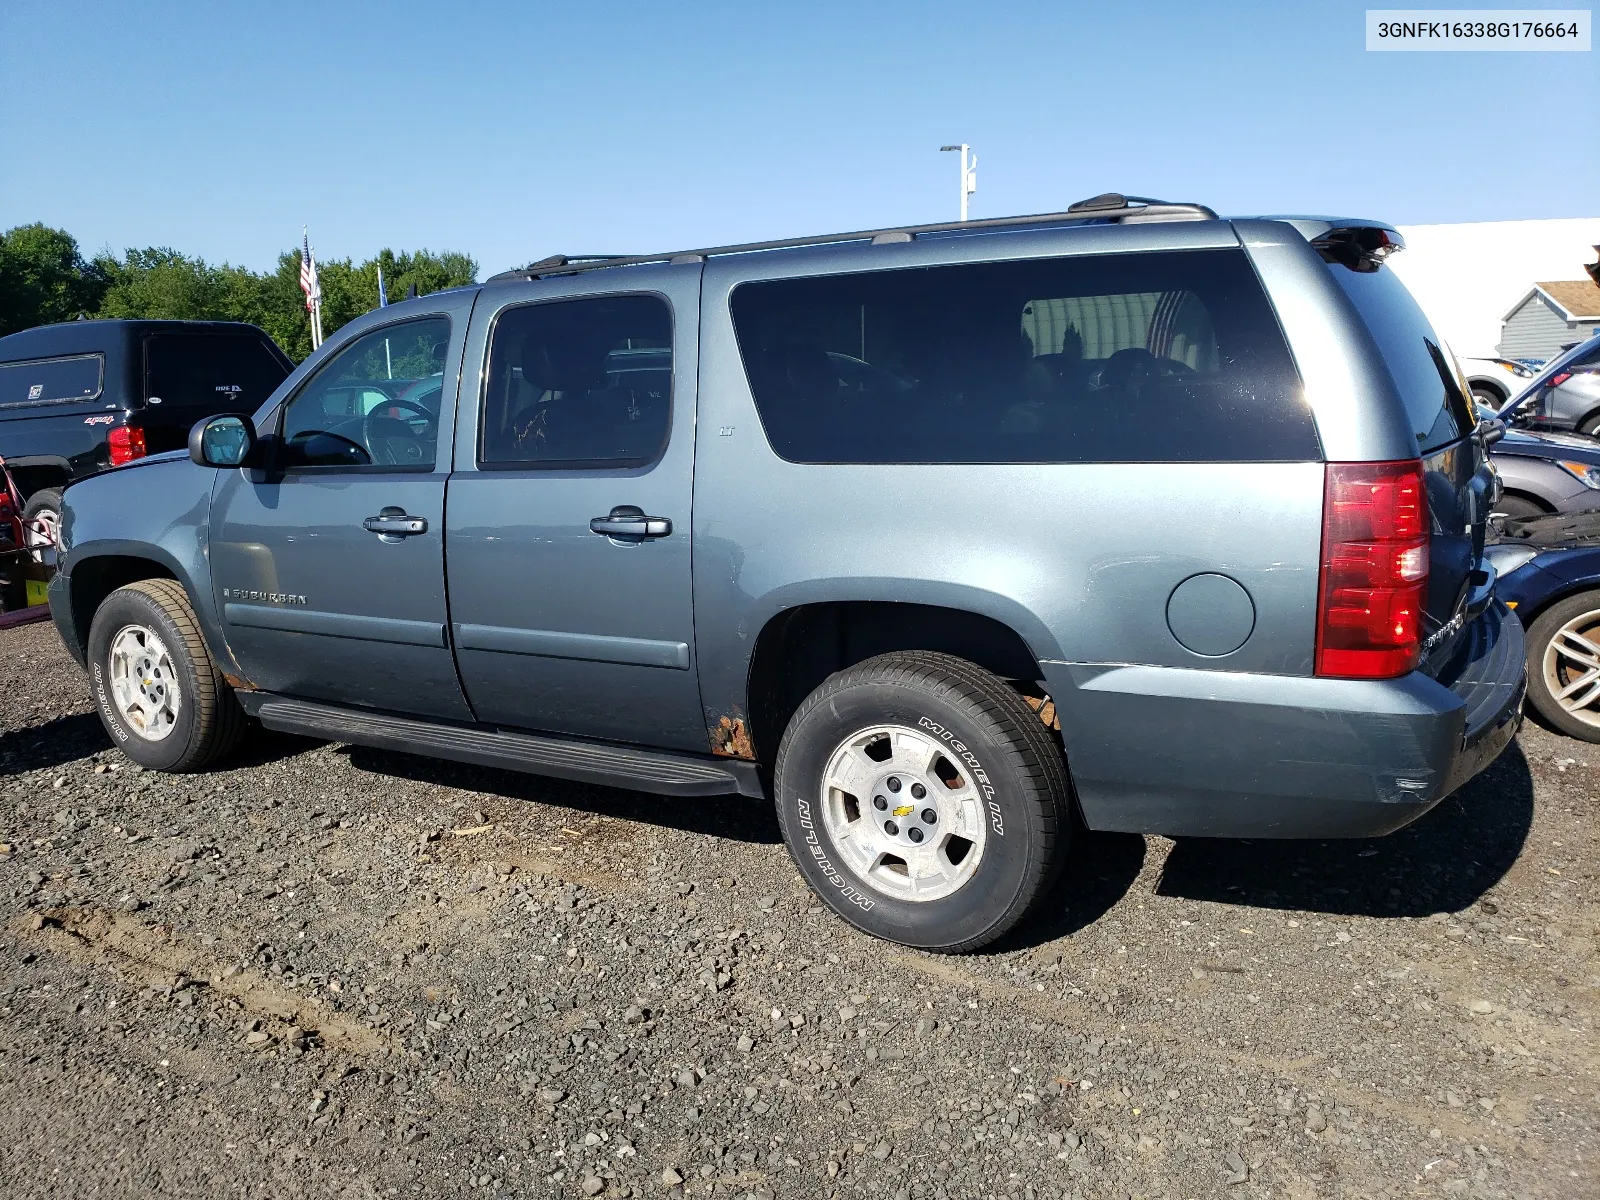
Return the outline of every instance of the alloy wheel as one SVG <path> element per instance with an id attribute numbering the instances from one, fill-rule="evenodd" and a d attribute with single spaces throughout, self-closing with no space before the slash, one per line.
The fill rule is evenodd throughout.
<path id="1" fill-rule="evenodd" d="M 852 874 L 879 893 L 910 901 L 931 901 L 951 895 L 972 878 L 983 856 L 989 824 L 985 801 L 969 771 L 956 761 L 956 752 L 926 732 L 900 725 L 879 725 L 858 732 L 843 741 L 830 757 L 822 779 L 822 810 L 827 831 Z"/>
<path id="2" fill-rule="evenodd" d="M 53 550 L 59 547 L 60 514 L 49 508 L 41 508 L 35 515 L 22 522 L 25 544 L 30 557 L 35 563 L 44 563 L 46 551 Z"/>
<path id="3" fill-rule="evenodd" d="M 1542 666 L 1544 683 L 1550 695 L 1569 716 L 1586 724 L 1600 728 L 1600 609 L 1579 614 L 1561 626 L 1552 636 L 1544 651 Z"/>
<path id="4" fill-rule="evenodd" d="M 138 735 L 148 741 L 161 741 L 171 734 L 176 724 L 182 700 L 174 663 L 165 645 L 155 632 L 144 626 L 131 625 L 121 628 L 112 640 L 108 656 L 108 663 L 113 701 L 124 723 Z"/>

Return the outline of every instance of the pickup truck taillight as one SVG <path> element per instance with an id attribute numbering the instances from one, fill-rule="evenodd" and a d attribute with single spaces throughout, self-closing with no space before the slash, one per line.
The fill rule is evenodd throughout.
<path id="1" fill-rule="evenodd" d="M 143 430 L 136 427 L 121 426 L 110 429 L 108 438 L 111 465 L 121 465 L 146 455 L 147 451 Z"/>
<path id="2" fill-rule="evenodd" d="M 1318 676 L 1357 678 L 1392 678 L 1415 669 L 1421 657 L 1421 627 L 1429 570 L 1429 519 L 1422 467 L 1418 460 L 1372 463 L 1328 463 L 1326 468 L 1315 670 Z"/>

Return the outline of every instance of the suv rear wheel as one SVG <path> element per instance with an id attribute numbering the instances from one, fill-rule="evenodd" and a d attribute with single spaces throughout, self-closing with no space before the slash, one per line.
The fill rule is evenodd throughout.
<path id="1" fill-rule="evenodd" d="M 246 718 L 203 642 L 195 615 L 181 586 L 169 579 L 139 581 L 113 592 L 98 608 L 89 630 L 88 661 L 94 698 L 103 724 L 125 756 L 147 768 L 176 772 L 201 770 L 237 746 Z"/>
<path id="2" fill-rule="evenodd" d="M 1043 896 L 1060 870 L 1071 829 L 1070 787 L 1060 746 L 1020 695 L 998 678 L 962 658 L 928 652 L 897 652 L 873 658 L 830 677 L 800 706 L 784 734 L 775 774 L 779 821 L 788 847 L 808 884 L 844 919 L 875 936 L 930 950 L 960 953 L 982 947 L 1013 928 Z"/>
<path id="3" fill-rule="evenodd" d="M 45 551 L 59 548 L 61 513 L 63 498 L 61 489 L 49 488 L 34 492 L 26 502 L 22 513 L 25 544 L 33 561 L 38 564 L 44 561 Z"/>

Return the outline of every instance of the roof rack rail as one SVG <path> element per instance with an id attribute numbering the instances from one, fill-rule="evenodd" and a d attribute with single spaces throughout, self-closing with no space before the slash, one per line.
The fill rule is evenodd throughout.
<path id="1" fill-rule="evenodd" d="M 582 256 L 552 255 L 524 267 L 501 272 L 489 278 L 488 283 L 529 280 L 612 267 L 674 262 L 704 261 L 707 257 L 862 241 L 880 244 L 909 242 L 921 235 L 1018 227 L 1043 224 L 1124 223 L 1167 221 L 1216 220 L 1219 216 L 1210 208 L 1196 203 L 1172 203 L 1146 198 L 1107 193 L 1071 205 L 1066 211 L 837 233 L 632 256 Z"/>
<path id="2" fill-rule="evenodd" d="M 1067 212 L 1080 217 L 1099 217 L 1122 221 L 1144 221 L 1218 219 L 1216 213 L 1207 206 L 1191 203 L 1174 203 L 1147 197 L 1125 195 L 1112 192 L 1099 195 L 1070 205 Z"/>

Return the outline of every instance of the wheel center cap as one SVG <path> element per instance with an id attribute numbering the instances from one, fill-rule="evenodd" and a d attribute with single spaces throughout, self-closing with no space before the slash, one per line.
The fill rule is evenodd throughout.
<path id="1" fill-rule="evenodd" d="M 936 831 L 940 819 L 931 785 L 925 780 L 900 769 L 879 779 L 873 790 L 874 823 L 880 836 L 889 842 L 911 849 L 933 845 L 937 842 Z"/>

